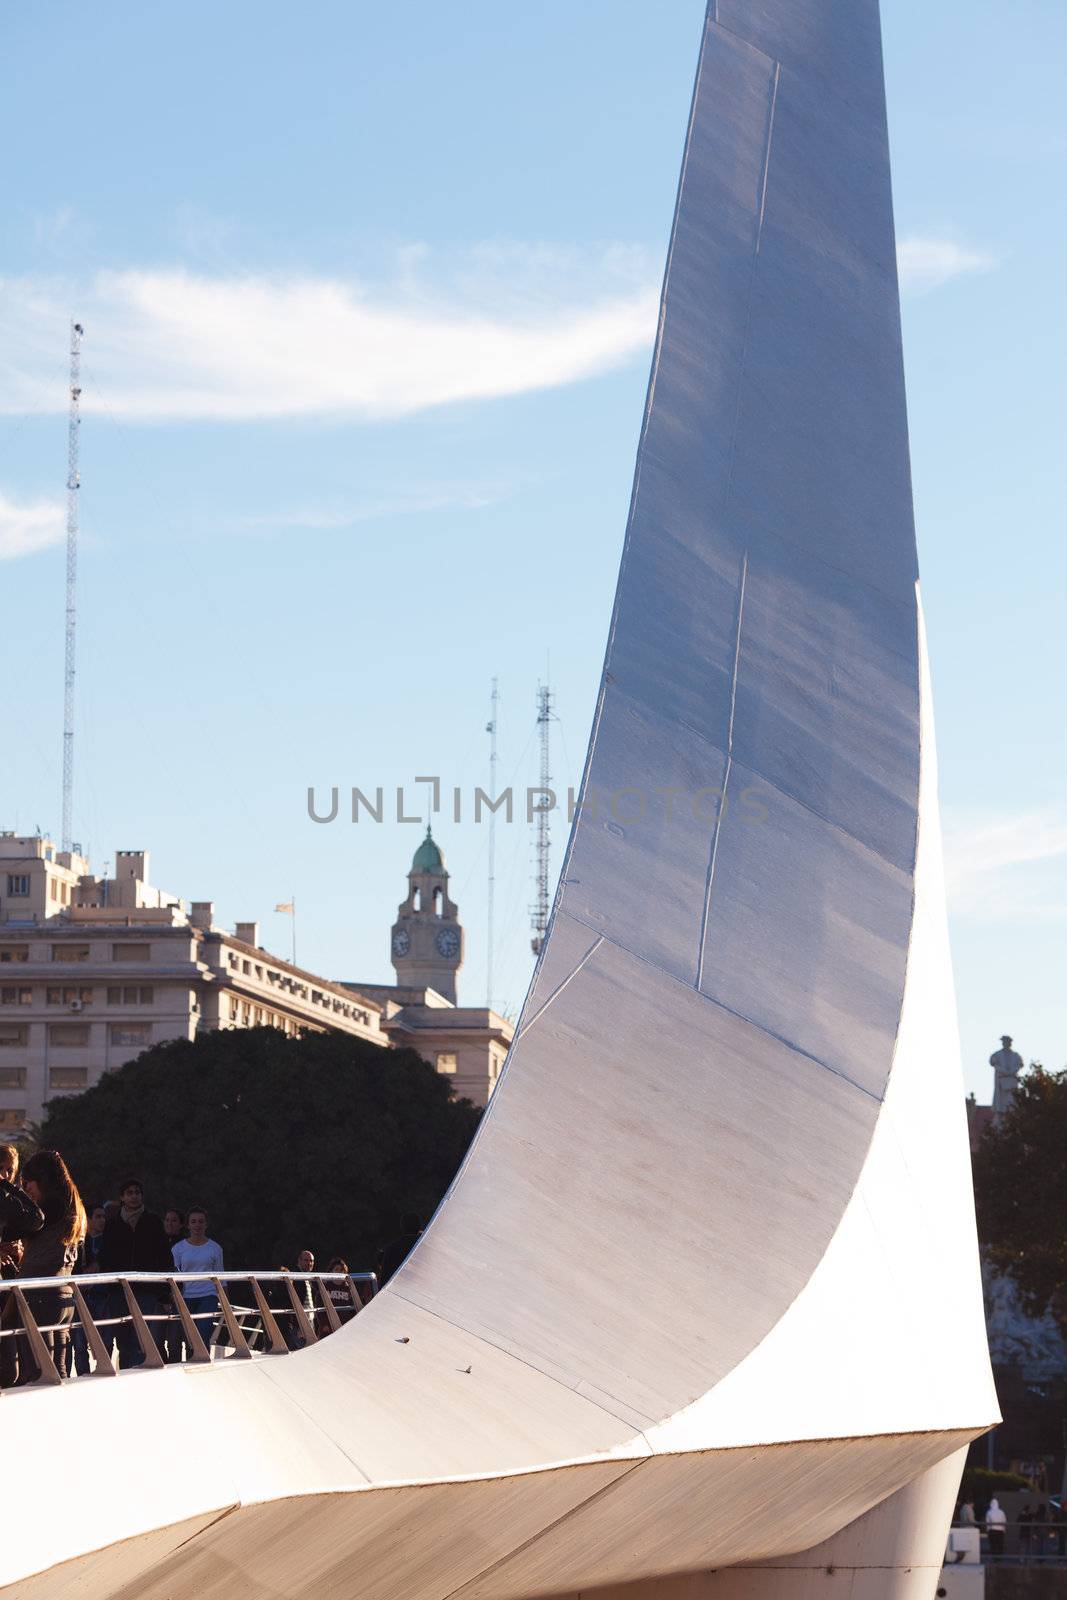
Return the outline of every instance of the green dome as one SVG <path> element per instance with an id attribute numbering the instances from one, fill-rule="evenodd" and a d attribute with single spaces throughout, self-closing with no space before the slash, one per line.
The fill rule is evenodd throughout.
<path id="1" fill-rule="evenodd" d="M 433 840 L 431 832 L 428 825 L 426 837 L 417 849 L 413 858 L 411 871 L 415 873 L 443 874 L 445 869 L 442 855 L 437 845 Z"/>

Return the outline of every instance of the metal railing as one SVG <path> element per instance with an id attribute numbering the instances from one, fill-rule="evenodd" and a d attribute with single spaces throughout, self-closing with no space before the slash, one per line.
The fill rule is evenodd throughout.
<path id="1" fill-rule="evenodd" d="M 992 1531 L 982 1521 L 976 1528 L 980 1541 L 980 1558 L 983 1565 L 1018 1565 L 1067 1566 L 1067 1522 L 1058 1511 L 1044 1520 L 1036 1522 L 1009 1521 L 1002 1526 L 999 1539 L 995 1526 Z"/>
<path id="2" fill-rule="evenodd" d="M 238 1359 L 287 1354 L 318 1342 L 358 1313 L 379 1288 L 375 1273 L 306 1273 L 282 1271 L 230 1271 L 213 1274 L 200 1272 L 143 1272 L 0 1280 L 0 1388 L 52 1387 L 74 1377 L 114 1377 L 125 1371 L 205 1363 L 221 1358 Z M 188 1284 L 211 1284 L 211 1293 L 187 1297 Z M 339 1307 L 330 1286 L 344 1288 Z M 70 1372 L 73 1355 L 78 1372 Z"/>

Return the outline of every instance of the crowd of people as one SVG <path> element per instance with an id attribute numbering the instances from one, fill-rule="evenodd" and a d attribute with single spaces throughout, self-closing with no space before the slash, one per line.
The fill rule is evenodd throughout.
<path id="1" fill-rule="evenodd" d="M 339 1276 L 323 1282 L 317 1299 L 310 1279 L 288 1276 L 315 1273 L 315 1253 L 302 1249 L 292 1264 L 278 1264 L 279 1277 L 264 1279 L 260 1289 L 271 1317 L 265 1319 L 250 1286 L 245 1306 L 228 1294 L 230 1305 L 222 1309 L 214 1280 L 226 1270 L 222 1247 L 210 1234 L 206 1209 L 168 1207 L 161 1215 L 146 1208 L 142 1180 L 130 1175 L 118 1184 L 118 1199 L 85 1207 L 63 1157 L 55 1150 L 39 1150 L 21 1164 L 17 1146 L 0 1144 L 0 1273 L 5 1280 L 56 1278 L 56 1287 L 25 1289 L 24 1301 L 60 1377 L 89 1374 L 95 1364 L 93 1332 L 76 1315 L 73 1281 L 77 1278 L 88 1316 L 113 1366 L 126 1369 L 144 1364 L 149 1337 L 165 1362 L 179 1362 L 203 1347 L 228 1344 L 237 1314 L 239 1335 L 251 1347 L 266 1346 L 271 1319 L 290 1350 L 327 1334 L 356 1315 L 362 1303 L 350 1286 L 348 1261 L 334 1256 L 325 1271 Z M 0 1292 L 0 1389 L 39 1379 L 41 1347 L 28 1337 L 16 1294 Z M 387 1282 L 420 1236 L 420 1218 L 410 1212 L 402 1218 L 400 1234 L 380 1251 L 376 1283 Z M 154 1273 L 194 1275 L 180 1279 L 180 1293 L 189 1317 L 183 1317 L 169 1282 L 94 1282 L 98 1275 Z"/>
<path id="2" fill-rule="evenodd" d="M 965 1499 L 960 1503 L 955 1520 L 956 1525 L 966 1527 L 983 1526 L 986 1536 L 989 1556 L 992 1561 L 1000 1560 L 1007 1552 L 1025 1563 L 1032 1559 L 1064 1559 L 1067 1555 L 1067 1517 L 1060 1502 L 1026 1501 L 1019 1510 L 1013 1525 L 997 1496 L 992 1496 L 981 1518 L 976 1517 L 974 1500 Z M 1008 1534 L 1013 1531 L 1016 1535 L 1010 1553 L 1007 1548 Z"/>

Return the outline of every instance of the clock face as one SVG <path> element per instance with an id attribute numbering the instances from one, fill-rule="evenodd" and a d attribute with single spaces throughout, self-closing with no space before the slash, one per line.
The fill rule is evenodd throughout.
<path id="1" fill-rule="evenodd" d="M 438 953 L 446 959 L 453 959 L 459 954 L 460 944 L 460 934 L 455 928 L 447 927 L 440 929 L 437 933 L 435 942 Z"/>
<path id="2" fill-rule="evenodd" d="M 394 954 L 402 957 L 408 954 L 411 942 L 409 932 L 404 928 L 399 928 L 392 934 L 392 949 Z"/>

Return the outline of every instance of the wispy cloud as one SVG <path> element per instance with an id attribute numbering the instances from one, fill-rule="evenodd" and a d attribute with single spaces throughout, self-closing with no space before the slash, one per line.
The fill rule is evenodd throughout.
<path id="1" fill-rule="evenodd" d="M 113 413 L 135 421 L 272 418 L 329 415 L 371 420 L 396 418 L 450 403 L 491 399 L 569 384 L 616 367 L 649 346 L 654 330 L 658 291 L 633 257 L 610 245 L 576 274 L 559 252 L 543 247 L 496 246 L 469 253 L 461 271 L 454 267 L 435 283 L 427 251 L 409 248 L 391 282 L 374 285 L 335 278 L 214 275 L 177 270 L 102 272 L 88 287 L 23 279 L 3 285 L 0 338 L 8 354 L 0 408 L 10 413 L 40 402 L 46 369 L 44 353 L 64 349 L 69 308 L 75 306 L 86 328 L 85 410 L 95 406 L 94 376 Z M 57 386 L 43 403 L 59 410 L 66 400 Z"/>
<path id="2" fill-rule="evenodd" d="M 506 498 L 508 491 L 500 487 L 478 486 L 454 486 L 409 491 L 353 504 L 328 506 L 310 505 L 242 517 L 236 527 L 244 531 L 275 530 L 342 531 L 366 522 L 449 509 L 479 510 L 496 505 Z"/>
<path id="3" fill-rule="evenodd" d="M 19 501 L 0 490 L 0 560 L 11 559 L 38 551 L 61 542 L 65 536 L 65 509 L 61 501 L 50 499 Z"/>
<path id="4" fill-rule="evenodd" d="M 908 235 L 898 241 L 898 260 L 901 288 L 904 293 L 922 294 L 938 288 L 959 277 L 993 270 L 998 264 L 997 259 L 986 251 L 965 247 L 947 237 Z"/>
<path id="5" fill-rule="evenodd" d="M 1045 809 L 1006 815 L 946 819 L 945 836 L 946 881 L 950 906 L 954 914 L 974 920 L 993 921 L 1067 916 L 1067 818 Z"/>

